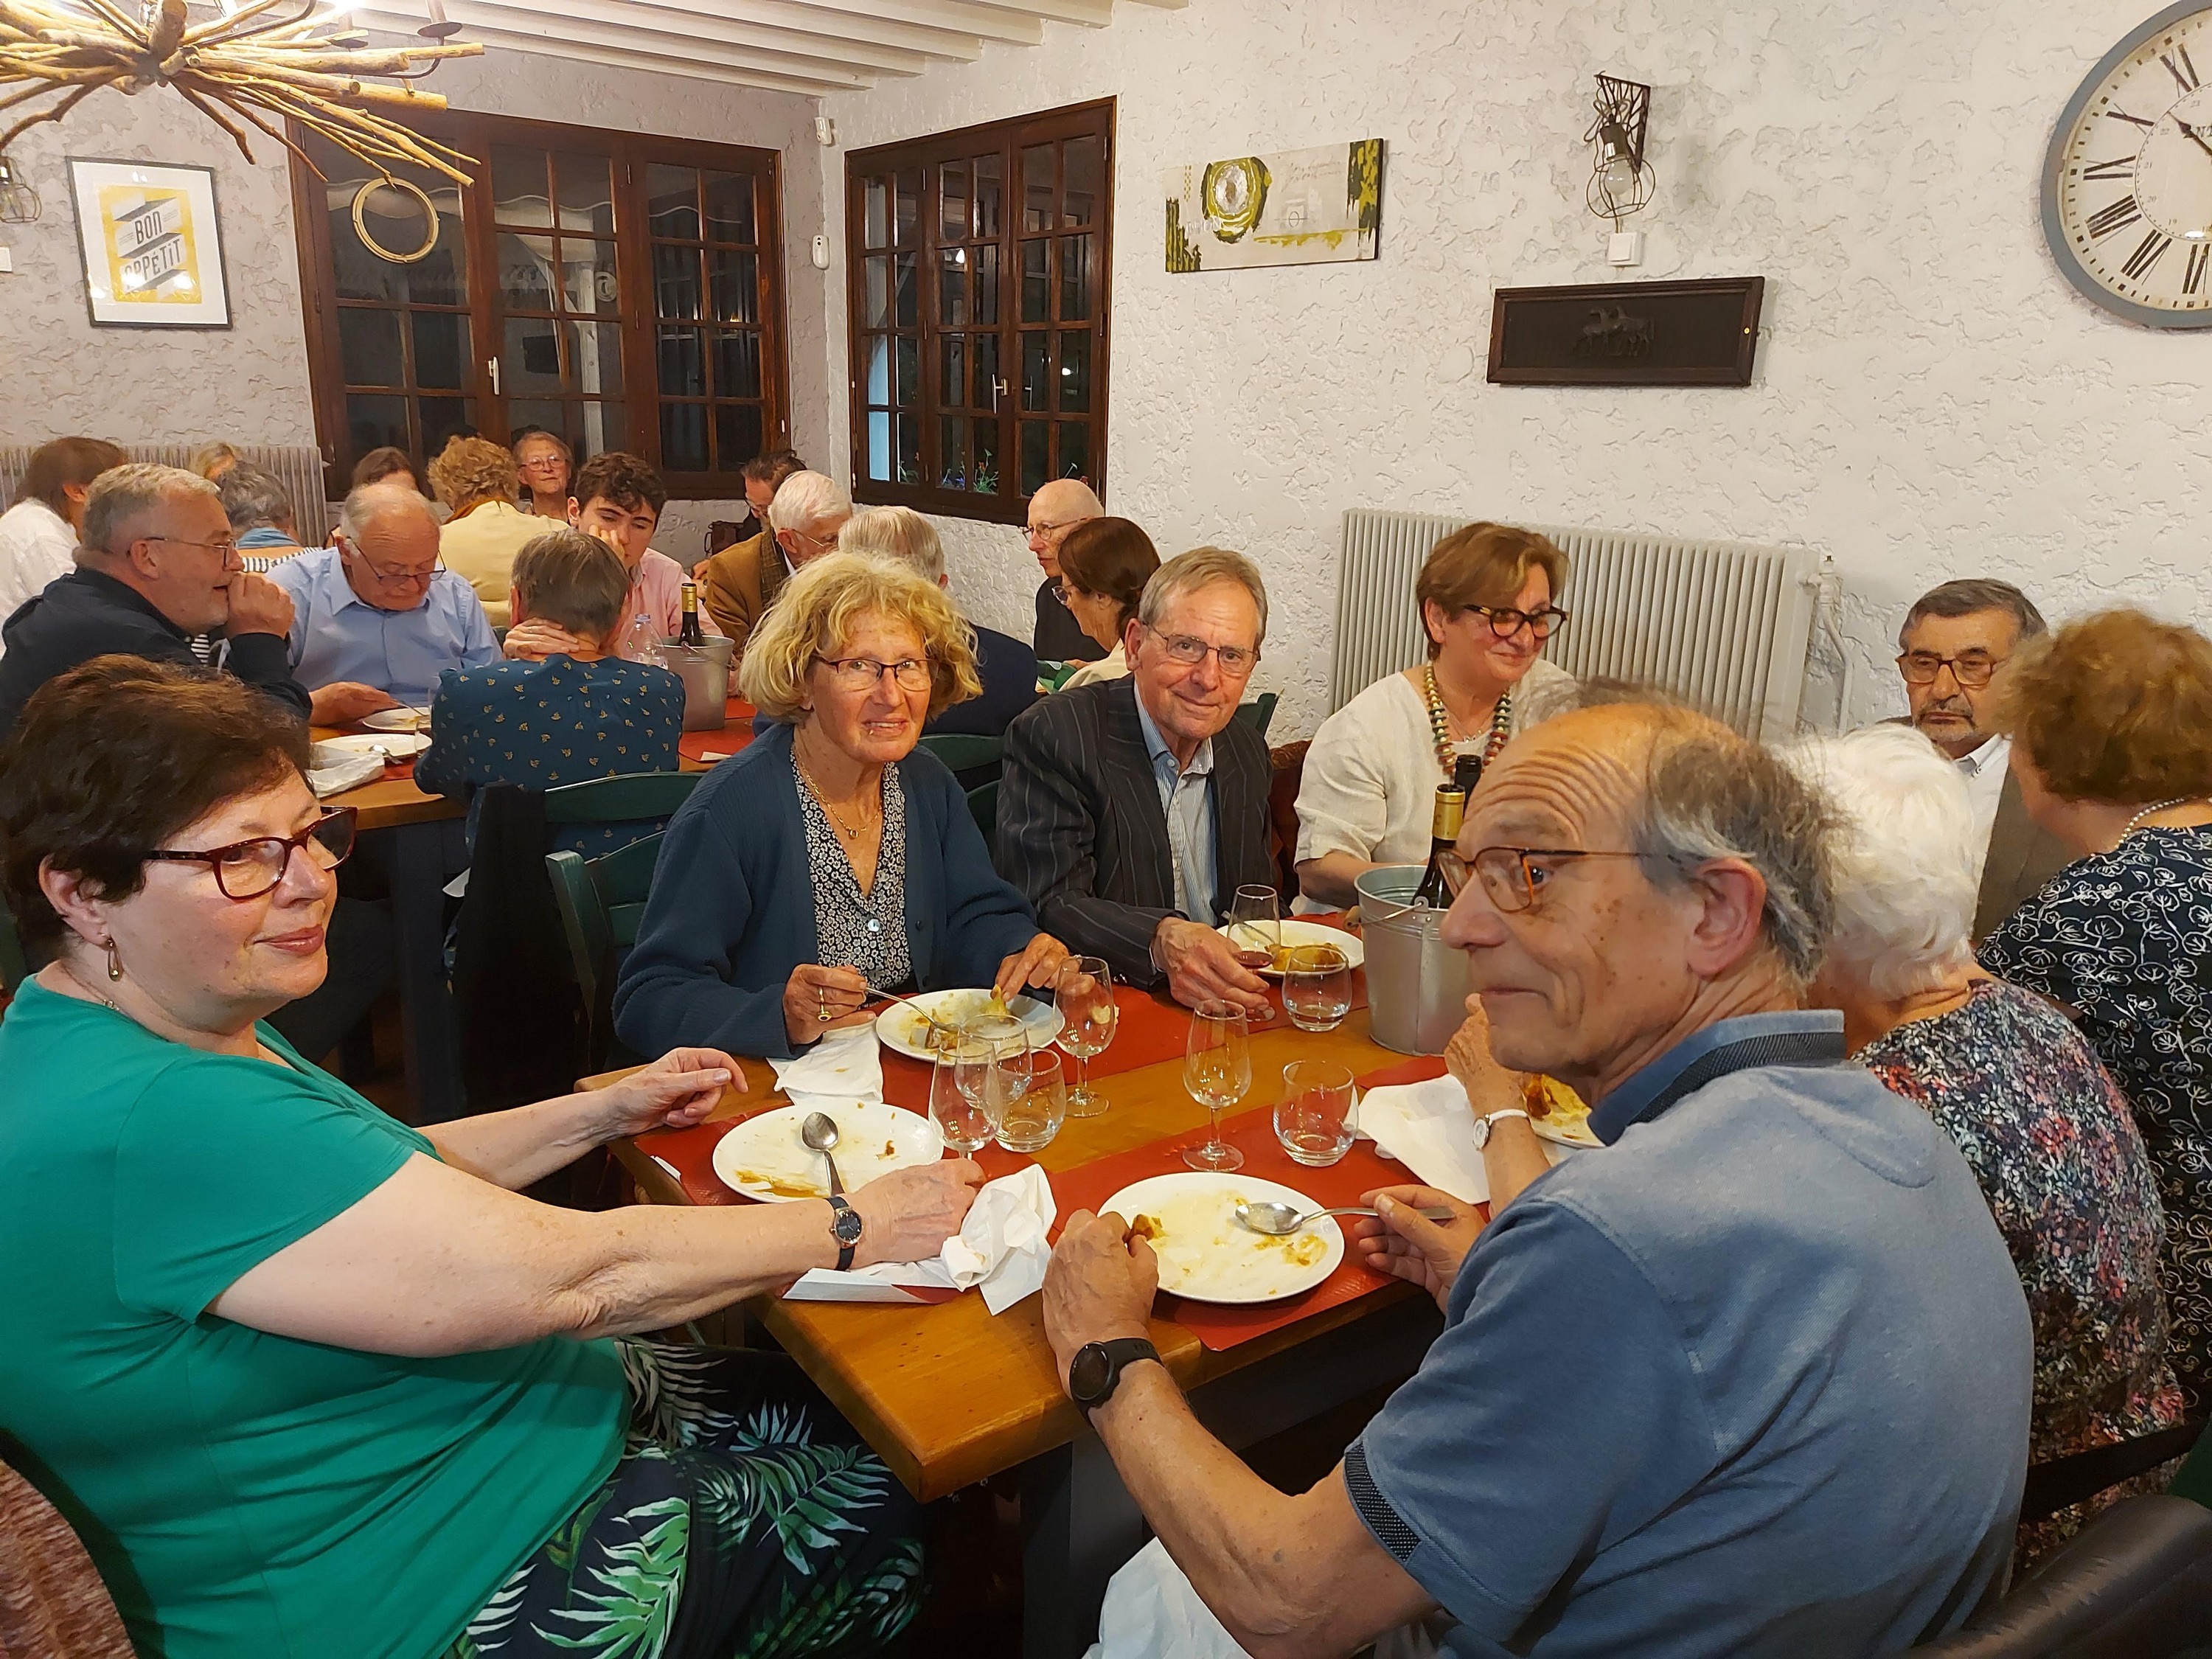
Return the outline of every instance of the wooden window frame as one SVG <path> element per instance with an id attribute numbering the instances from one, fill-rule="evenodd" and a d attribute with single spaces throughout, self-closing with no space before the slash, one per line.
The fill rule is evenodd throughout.
<path id="1" fill-rule="evenodd" d="M 422 131 L 482 161 L 462 194 L 472 362 L 455 397 L 474 401 L 478 430 L 495 437 L 507 430 L 507 395 L 493 391 L 495 289 L 497 265 L 489 152 L 495 144 L 605 155 L 610 160 L 617 206 L 615 235 L 623 344 L 623 388 L 614 398 L 626 409 L 629 448 L 658 468 L 672 500 L 736 500 L 743 495 L 742 475 L 734 465 L 712 471 L 671 471 L 661 464 L 657 322 L 643 169 L 653 162 L 759 175 L 756 202 L 763 448 L 790 444 L 790 397 L 780 152 L 775 150 L 451 110 L 419 117 Z M 295 152 L 290 158 L 293 213 L 302 283 L 302 310 L 316 428 L 331 501 L 343 498 L 355 460 L 347 413 L 335 269 L 322 183 Z"/>
<path id="2" fill-rule="evenodd" d="M 1020 156 L 1024 147 L 1097 134 L 1104 143 L 1090 346 L 1089 483 L 1104 498 L 1109 414 L 1111 283 L 1115 161 L 1117 154 L 1116 100 L 1109 98 L 848 152 L 846 161 L 848 383 L 851 495 L 860 505 L 903 505 L 933 514 L 997 523 L 1024 524 L 1030 496 L 1020 491 L 1021 336 L 1019 251 L 1024 240 L 1076 234 L 1065 228 L 1025 234 L 1022 228 Z M 916 290 L 920 357 L 920 466 L 925 479 L 942 477 L 938 450 L 943 337 L 948 333 L 976 334 L 984 329 L 943 325 L 939 271 L 941 166 L 994 150 L 1001 156 L 1003 185 L 997 323 L 1000 369 L 1006 386 L 998 411 L 1001 489 L 993 494 L 868 478 L 866 356 L 866 178 L 919 169 L 923 175 Z M 896 322 L 896 281 L 893 277 L 891 333 L 905 332 Z M 1055 290 L 1054 264 L 1048 264 L 1048 283 Z"/>

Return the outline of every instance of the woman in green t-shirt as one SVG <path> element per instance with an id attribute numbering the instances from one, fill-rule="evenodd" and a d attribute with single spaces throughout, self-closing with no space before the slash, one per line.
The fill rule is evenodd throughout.
<path id="1" fill-rule="evenodd" d="M 320 808 L 302 778 L 307 738 L 288 713 L 232 678 L 108 656 L 56 678 L 32 698 L 0 763 L 0 889 L 33 956 L 51 958 L 0 1020 L 0 1255 L 20 1290 L 0 1302 L 0 1457 L 21 1467 L 70 1518 L 92 1553 L 141 1652 L 169 1656 L 646 1653 L 685 1656 L 872 1651 L 911 1617 L 921 1574 L 916 1509 L 879 1462 L 781 1355 L 663 1347 L 635 1340 L 840 1259 L 828 1203 L 580 1213 L 533 1203 L 519 1190 L 614 1137 L 699 1121 L 744 1074 L 726 1054 L 683 1048 L 613 1087 L 415 1132 L 316 1068 L 258 1021 L 320 982 L 336 866 L 352 845 L 351 813 Z M 961 1223 L 979 1171 L 954 1160 L 887 1177 L 855 1193 L 859 1262 L 928 1257 Z"/>

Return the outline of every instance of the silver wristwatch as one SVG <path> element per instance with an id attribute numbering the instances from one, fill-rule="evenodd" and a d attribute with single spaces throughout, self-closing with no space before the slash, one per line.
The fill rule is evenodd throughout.
<path id="1" fill-rule="evenodd" d="M 1502 1109 L 1476 1119 L 1473 1129 L 1474 1147 L 1479 1152 L 1486 1148 L 1492 1136 L 1494 1124 L 1500 1119 L 1516 1117 L 1528 1121 L 1530 1115 L 1526 1109 L 1516 1108 Z"/>

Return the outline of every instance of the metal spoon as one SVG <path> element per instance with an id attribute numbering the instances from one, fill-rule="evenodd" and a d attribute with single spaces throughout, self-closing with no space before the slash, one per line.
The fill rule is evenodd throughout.
<path id="1" fill-rule="evenodd" d="M 830 1196 L 842 1196 L 843 1189 L 831 1152 L 839 1140 L 839 1132 L 832 1119 L 823 1113 L 817 1111 L 810 1114 L 803 1121 L 801 1130 L 802 1143 L 808 1148 L 822 1153 L 827 1163 Z"/>
<path id="2" fill-rule="evenodd" d="M 1346 1206 L 1319 1209 L 1301 1214 L 1291 1205 L 1275 1201 L 1239 1201 L 1235 1211 L 1240 1222 L 1251 1231 L 1267 1236 L 1280 1237 L 1297 1232 L 1323 1216 L 1376 1217 L 1379 1213 L 1370 1207 Z M 1415 1212 L 1427 1220 L 1442 1223 L 1455 1218 L 1453 1211 L 1436 1207 Z"/>

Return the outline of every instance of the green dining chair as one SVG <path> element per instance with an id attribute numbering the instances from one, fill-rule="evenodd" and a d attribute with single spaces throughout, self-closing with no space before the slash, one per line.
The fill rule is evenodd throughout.
<path id="1" fill-rule="evenodd" d="M 967 799 L 971 814 L 982 835 L 988 849 L 995 854 L 995 836 L 1000 785 L 995 781 L 968 792 Z"/>
<path id="2" fill-rule="evenodd" d="M 547 854 L 547 869 L 584 1006 L 591 1011 L 590 1058 L 594 1072 L 616 1062 L 611 1031 L 601 1030 L 602 991 L 610 986 L 617 950 L 635 945 L 663 836 L 655 833 L 615 852 L 588 860 L 574 852 L 563 850 Z"/>
<path id="3" fill-rule="evenodd" d="M 569 827 L 666 818 L 680 807 L 707 773 L 651 772 L 617 775 L 546 790 L 544 796 L 545 820 L 549 827 Z"/>
<path id="4" fill-rule="evenodd" d="M 1269 691 L 1261 693 L 1253 701 L 1241 703 L 1236 711 L 1236 716 L 1255 727 L 1264 740 L 1271 723 L 1272 718 L 1279 700 L 1279 694 Z"/>

